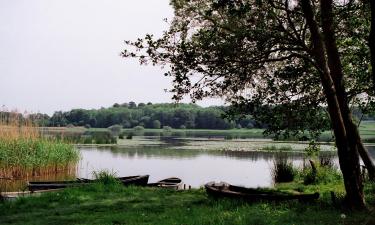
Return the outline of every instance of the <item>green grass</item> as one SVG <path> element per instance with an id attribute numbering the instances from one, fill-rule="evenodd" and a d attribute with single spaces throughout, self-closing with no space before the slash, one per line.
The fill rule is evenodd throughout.
<path id="1" fill-rule="evenodd" d="M 277 204 L 273 203 L 258 203 L 250 204 L 233 200 L 215 200 L 208 197 L 204 190 L 174 191 L 159 189 L 132 187 L 125 188 L 114 184 L 110 185 L 97 184 L 89 186 L 67 190 L 57 193 L 47 193 L 39 197 L 22 198 L 14 202 L 0 203 L 0 212 L 1 224 L 36 224 L 40 225 L 47 224 L 161 224 L 165 225 L 174 224 L 195 224 L 199 225 L 206 224 L 265 224 L 269 225 L 278 224 L 342 224 L 341 216 L 343 212 L 330 206 L 324 202 L 319 201 L 311 204 L 306 204 L 295 202 Z M 345 224 L 362 224 L 369 219 L 369 213 L 352 213 L 346 212 Z"/>

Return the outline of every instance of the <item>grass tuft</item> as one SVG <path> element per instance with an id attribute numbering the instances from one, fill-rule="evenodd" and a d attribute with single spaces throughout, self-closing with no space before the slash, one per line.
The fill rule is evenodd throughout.
<path id="1" fill-rule="evenodd" d="M 279 158 L 277 158 L 274 160 L 274 164 L 272 169 L 271 171 L 273 179 L 275 183 L 285 182 L 289 182 L 293 181 L 296 174 L 296 170 L 293 166 L 292 162 L 288 161 L 288 159 L 283 157 Z"/>
<path id="2" fill-rule="evenodd" d="M 117 176 L 115 172 L 111 172 L 106 170 L 102 170 L 97 172 L 95 170 L 93 173 L 94 177 L 98 182 L 99 183 L 104 184 L 102 185 L 107 185 L 120 184 L 119 180 L 115 178 L 117 177 Z"/>

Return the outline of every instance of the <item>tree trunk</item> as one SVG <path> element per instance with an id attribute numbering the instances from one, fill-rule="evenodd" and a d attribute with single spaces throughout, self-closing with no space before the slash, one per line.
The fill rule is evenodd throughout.
<path id="1" fill-rule="evenodd" d="M 321 11 L 322 25 L 325 45 L 330 73 L 334 82 L 337 97 L 339 102 L 340 108 L 343 118 L 344 124 L 346 128 L 348 138 L 349 146 L 352 150 L 358 151 L 364 163 L 368 169 L 369 175 L 371 179 L 375 179 L 375 166 L 368 152 L 365 147 L 364 147 L 356 125 L 353 123 L 351 111 L 350 109 L 344 82 L 344 76 L 341 62 L 336 42 L 333 25 L 333 19 L 332 0 L 321 0 Z M 359 174 L 360 172 L 360 168 L 358 168 Z"/>
<path id="2" fill-rule="evenodd" d="M 356 148 L 351 148 L 352 142 L 348 140 L 347 132 L 334 83 L 328 64 L 328 60 L 326 56 L 327 52 L 317 23 L 315 19 L 313 10 L 309 0 L 301 0 L 301 4 L 304 15 L 311 34 L 311 38 L 313 46 L 313 50 L 311 52 L 312 57 L 313 57 L 318 65 L 319 72 L 324 92 L 327 99 L 328 109 L 330 115 L 332 126 L 336 139 L 336 143 L 338 150 L 340 168 L 343 174 L 346 193 L 346 199 L 349 208 L 356 209 L 364 209 L 365 205 L 362 181 L 360 175 L 359 157 Z M 329 0 L 327 2 L 323 2 L 326 0 L 321 0 L 322 4 L 328 4 L 328 6 L 333 3 Z"/>
<path id="3" fill-rule="evenodd" d="M 373 90 L 375 93 L 375 1 L 373 0 L 369 0 L 370 4 L 371 12 L 371 28 L 368 43 L 370 49 L 371 57 L 372 76 L 373 84 Z"/>

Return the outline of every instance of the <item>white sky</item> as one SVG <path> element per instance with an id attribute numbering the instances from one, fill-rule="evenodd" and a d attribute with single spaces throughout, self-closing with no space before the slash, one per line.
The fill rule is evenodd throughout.
<path id="1" fill-rule="evenodd" d="M 0 106 L 21 111 L 51 113 L 58 110 L 69 110 L 73 108 L 98 108 L 102 106 L 107 107 L 116 102 L 120 103 L 132 101 L 138 102 L 171 102 L 171 95 L 163 91 L 171 87 L 171 79 L 163 76 L 163 72 L 159 67 L 141 66 L 136 61 L 123 59 L 118 55 L 124 48 L 123 40 L 134 40 L 148 33 L 158 35 L 169 26 L 164 22 L 162 18 L 172 18 L 173 12 L 168 0 L 0 0 Z M 208 100 L 199 103 L 204 106 L 216 104 L 221 104 L 221 100 Z"/>

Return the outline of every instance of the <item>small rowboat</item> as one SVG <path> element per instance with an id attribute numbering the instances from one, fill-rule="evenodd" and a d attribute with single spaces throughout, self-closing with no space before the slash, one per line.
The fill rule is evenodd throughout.
<path id="1" fill-rule="evenodd" d="M 159 181 L 155 183 L 151 183 L 147 184 L 147 186 L 156 187 L 160 187 L 170 189 L 179 190 L 177 189 L 182 189 L 182 184 L 183 186 L 182 180 L 180 178 L 172 177 L 171 178 L 167 178 Z"/>
<path id="2" fill-rule="evenodd" d="M 241 199 L 247 201 L 281 201 L 292 200 L 307 201 L 311 201 L 315 200 L 319 198 L 319 193 L 309 194 L 305 194 L 300 192 L 290 193 L 283 192 L 279 191 L 269 190 L 264 190 L 253 188 L 246 188 L 244 187 L 231 185 L 225 182 L 216 183 L 214 182 L 210 182 L 205 185 L 206 192 L 211 196 L 219 198 L 224 197 L 236 199 Z"/>
<path id="3" fill-rule="evenodd" d="M 1 192 L 0 195 L 0 201 L 9 201 L 14 200 L 20 197 L 33 196 L 38 196 L 43 193 L 57 191 L 61 190 L 59 189 L 48 189 L 50 190 L 46 190 L 32 191 L 34 192 L 28 191 L 10 192 Z"/>
<path id="4" fill-rule="evenodd" d="M 41 190 L 60 189 L 70 187 L 80 186 L 96 182 L 98 180 L 84 179 L 80 179 L 80 178 L 75 180 L 69 181 L 44 181 L 28 182 L 28 189 L 32 192 Z M 146 175 L 142 176 L 137 176 L 119 177 L 117 178 L 122 184 L 126 186 L 131 185 L 142 186 L 146 186 L 148 182 L 149 176 L 150 175 Z"/>

